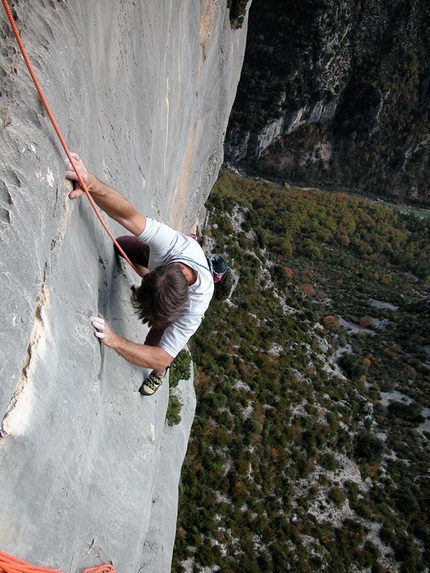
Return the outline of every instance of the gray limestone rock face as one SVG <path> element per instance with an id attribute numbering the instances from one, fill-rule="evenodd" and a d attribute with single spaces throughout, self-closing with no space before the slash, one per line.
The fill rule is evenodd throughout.
<path id="1" fill-rule="evenodd" d="M 164 384 L 153 398 L 144 398 L 137 392 L 146 373 L 101 345 L 94 336 L 89 317 L 100 311 L 119 334 L 135 342 L 143 342 L 147 331 L 134 316 L 130 303 L 130 285 L 137 281 L 133 270 L 114 256 L 112 244 L 84 196 L 74 202 L 67 198 L 72 186 L 64 179 L 64 152 L 38 96 L 5 15 L 0 8 L 0 151 L 0 287 L 2 292 L 0 340 L 1 358 L 0 425 L 0 549 L 33 564 L 73 572 L 111 561 L 119 573 L 136 572 L 143 562 L 155 560 L 158 572 L 169 571 L 176 516 L 178 479 L 194 411 L 192 382 L 182 386 L 184 409 L 181 425 L 174 431 L 165 424 L 169 385 Z M 226 2 L 207 0 L 117 2 L 113 0 L 62 2 L 43 0 L 30 3 L 13 2 L 13 13 L 32 65 L 69 149 L 80 154 L 90 170 L 125 195 L 140 211 L 187 232 L 198 224 L 198 215 L 215 180 L 223 158 L 223 140 L 242 65 L 247 28 L 231 30 Z M 174 525 L 152 546 L 147 531 L 164 531 L 158 524 L 166 521 Z M 124 234 L 123 230 L 102 214 L 114 235 Z M 160 491 L 168 491 L 172 503 L 156 503 Z"/>

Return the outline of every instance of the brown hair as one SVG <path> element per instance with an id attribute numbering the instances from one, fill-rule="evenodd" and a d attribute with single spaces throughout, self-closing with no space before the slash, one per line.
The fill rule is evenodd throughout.
<path id="1" fill-rule="evenodd" d="M 141 285 L 132 296 L 132 304 L 143 323 L 147 323 L 152 327 L 159 329 L 166 328 L 175 322 L 179 316 L 180 312 L 188 297 L 188 281 L 183 273 L 180 265 L 176 264 L 171 264 L 158 267 L 153 271 L 145 275 Z"/>

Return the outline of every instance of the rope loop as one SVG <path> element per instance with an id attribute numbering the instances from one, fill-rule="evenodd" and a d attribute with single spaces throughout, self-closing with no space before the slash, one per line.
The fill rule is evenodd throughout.
<path id="1" fill-rule="evenodd" d="M 10 555 L 0 550 L 0 573 L 63 573 L 60 571 L 55 569 L 51 569 L 33 565 L 26 562 L 16 557 Z M 83 570 L 83 573 L 116 573 L 116 572 L 112 564 L 106 564 L 104 565 Z"/>

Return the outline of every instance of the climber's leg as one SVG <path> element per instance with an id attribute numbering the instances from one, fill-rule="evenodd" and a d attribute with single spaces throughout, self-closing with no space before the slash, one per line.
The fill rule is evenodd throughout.
<path id="1" fill-rule="evenodd" d="M 140 265 L 146 268 L 148 265 L 150 249 L 148 245 L 144 243 L 134 236 L 121 236 L 117 238 L 118 245 L 119 244 L 134 265 L 135 264 Z M 115 247 L 116 253 L 122 256 L 116 246 Z"/>

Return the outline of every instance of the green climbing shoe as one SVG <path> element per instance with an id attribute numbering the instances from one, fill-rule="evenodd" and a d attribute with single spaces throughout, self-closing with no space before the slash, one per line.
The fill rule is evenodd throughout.
<path id="1" fill-rule="evenodd" d="M 162 379 L 153 373 L 151 373 L 147 379 L 143 383 L 139 390 L 140 394 L 150 396 L 154 394 L 162 384 Z"/>

